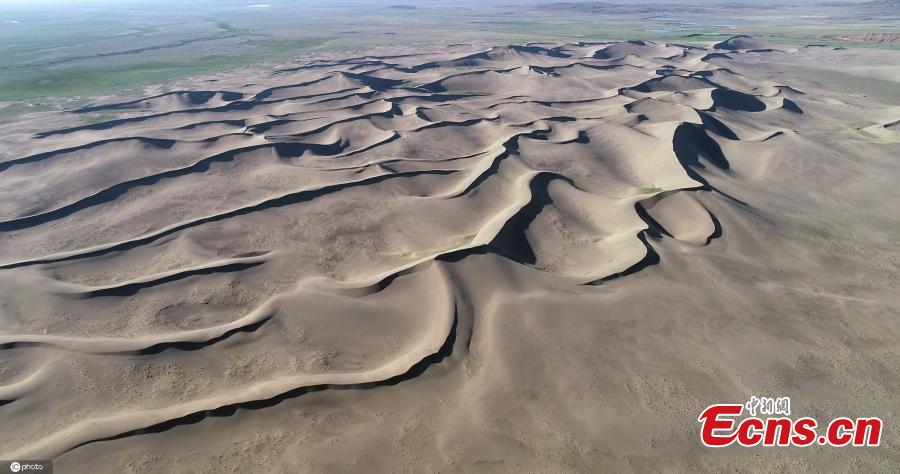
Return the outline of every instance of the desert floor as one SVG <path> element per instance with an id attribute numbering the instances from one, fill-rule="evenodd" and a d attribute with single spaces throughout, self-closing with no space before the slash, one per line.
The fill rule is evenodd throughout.
<path id="1" fill-rule="evenodd" d="M 745 36 L 704 48 L 652 42 L 542 44 L 379 50 L 363 55 L 321 57 L 266 72 L 248 70 L 196 80 L 187 88 L 128 100 L 103 98 L 82 109 L 30 114 L 0 131 L 0 458 L 55 459 L 57 472 L 537 472 L 781 470 L 889 471 L 900 463 L 900 364 L 900 51 L 781 47 Z M 713 403 L 742 403 L 752 396 L 790 396 L 796 417 L 879 416 L 885 421 L 882 444 L 872 448 L 704 448 L 698 437 L 700 410 Z"/>

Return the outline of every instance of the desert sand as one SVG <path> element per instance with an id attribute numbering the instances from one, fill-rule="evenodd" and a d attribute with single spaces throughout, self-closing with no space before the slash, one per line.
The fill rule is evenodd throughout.
<path id="1" fill-rule="evenodd" d="M 128 99 L 104 98 L 83 109 L 29 115 L 0 131 L 0 423 L 0 458 L 54 459 L 57 472 L 575 472 L 893 469 L 900 461 L 897 416 L 900 412 L 900 211 L 900 102 L 889 86 L 900 74 L 900 52 L 778 47 L 755 38 L 737 37 L 705 48 L 648 42 L 454 46 L 426 51 L 403 50 L 307 60 L 264 73 L 252 70 L 195 82 L 188 88 Z M 877 416 L 887 421 L 880 448 L 708 449 L 698 439 L 700 410 L 713 403 L 742 403 L 752 395 L 791 396 L 795 413 L 819 418 Z"/>

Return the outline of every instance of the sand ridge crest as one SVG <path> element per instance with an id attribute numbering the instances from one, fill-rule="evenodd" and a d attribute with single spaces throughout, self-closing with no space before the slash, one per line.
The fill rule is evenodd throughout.
<path id="1" fill-rule="evenodd" d="M 499 46 L 480 51 L 322 59 L 278 70 L 266 83 L 239 90 L 180 91 L 73 110 L 68 114 L 121 113 L 121 117 L 96 123 L 43 130 L 21 140 L 23 153 L 0 163 L 8 199 L 0 217 L 0 275 L 5 323 L 0 350 L 46 357 L 63 354 L 84 369 L 82 378 L 66 379 L 77 394 L 65 407 L 40 399 L 41 413 L 52 414 L 56 423 L 0 442 L 2 457 L 56 457 L 88 444 L 166 430 L 213 415 L 272 405 L 304 393 L 339 388 L 367 389 L 407 380 L 455 356 L 458 327 L 472 325 L 463 267 L 490 257 L 517 269 L 509 274 L 576 287 L 604 287 L 657 265 L 665 266 L 670 244 L 688 253 L 729 237 L 716 214 L 721 209 L 754 216 L 753 200 L 721 190 L 717 182 L 745 180 L 747 165 L 732 166 L 732 150 L 787 139 L 793 126 L 807 119 L 803 93 L 786 85 L 747 76 L 719 65 L 743 54 L 758 54 L 768 48 L 752 38 L 736 37 L 707 49 L 644 41 Z M 199 376 L 188 400 L 176 402 L 157 393 L 144 400 L 107 393 L 91 399 L 93 363 L 103 360 L 111 366 L 157 356 L 193 367 L 202 364 L 200 354 L 247 354 L 267 348 L 279 362 L 263 380 Z M 38 370 L 0 389 L 6 395 L 1 411 L 32 397 Z M 206 366 L 206 373 L 235 373 L 225 361 Z M 16 183 L 33 183 L 29 197 L 14 197 Z M 19 412 L 14 421 L 24 427 L 33 415 Z"/>

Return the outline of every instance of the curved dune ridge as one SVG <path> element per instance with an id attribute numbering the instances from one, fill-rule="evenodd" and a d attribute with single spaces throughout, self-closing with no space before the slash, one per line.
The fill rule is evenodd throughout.
<path id="1" fill-rule="evenodd" d="M 0 345 L 18 376 L 0 381 L 0 417 L 24 430 L 0 438 L 0 458 L 53 458 L 95 441 L 127 438 L 248 408 L 274 405 L 305 392 L 343 388 L 363 389 L 405 382 L 451 357 L 467 357 L 456 350 L 461 323 L 471 331 L 473 314 L 462 262 L 476 256 L 496 256 L 497 280 L 524 275 L 547 279 L 547 285 L 603 286 L 666 262 L 653 247 L 670 238 L 688 253 L 727 238 L 710 203 L 753 212 L 753 205 L 710 185 L 709 175 L 736 180 L 728 150 L 793 138 L 792 124 L 804 121 L 803 91 L 729 71 L 728 58 L 765 47 L 748 38 L 736 38 L 709 49 L 648 42 L 507 46 L 485 50 L 323 59 L 279 70 L 265 81 L 227 90 L 177 91 L 126 102 L 93 105 L 64 115 L 119 114 L 106 121 L 41 130 L 17 142 L 17 154 L 0 163 L 0 285 L 4 322 Z M 38 379 L 53 379 L 65 398 L 40 395 Z"/>

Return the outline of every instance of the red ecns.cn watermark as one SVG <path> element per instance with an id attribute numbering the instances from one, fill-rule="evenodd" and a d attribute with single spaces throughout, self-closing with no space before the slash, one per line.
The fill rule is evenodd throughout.
<path id="1" fill-rule="evenodd" d="M 701 440 L 705 446 L 716 448 L 737 444 L 744 447 L 764 446 L 769 447 L 785 447 L 789 446 L 806 447 L 816 444 L 839 447 L 848 446 L 880 446 L 883 421 L 876 417 L 854 419 L 843 417 L 836 418 L 821 426 L 813 417 L 790 418 L 790 397 L 771 398 L 754 396 L 744 404 L 713 404 L 704 410 L 697 419 L 701 424 Z M 746 407 L 749 416 L 741 418 Z"/>

